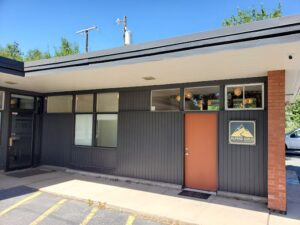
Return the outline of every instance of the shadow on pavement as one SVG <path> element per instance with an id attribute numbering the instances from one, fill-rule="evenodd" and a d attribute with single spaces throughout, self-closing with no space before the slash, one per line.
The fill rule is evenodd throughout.
<path id="1" fill-rule="evenodd" d="M 0 200 L 4 200 L 7 199 L 24 195 L 32 193 L 38 191 L 35 189 L 30 187 L 24 186 L 16 186 L 18 187 L 7 188 L 9 189 L 4 189 L 0 190 Z"/>

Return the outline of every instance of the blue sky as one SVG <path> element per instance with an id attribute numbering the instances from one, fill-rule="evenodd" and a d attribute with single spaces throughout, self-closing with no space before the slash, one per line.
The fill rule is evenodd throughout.
<path id="1" fill-rule="evenodd" d="M 197 32 L 215 29 L 220 27 L 223 19 L 230 16 L 235 13 L 238 7 L 243 8 L 250 8 L 253 6 L 258 6 L 262 3 L 267 9 L 274 9 L 280 1 L 268 0 L 263 1 L 247 0 L 206 1 L 194 0 L 80 0 L 0 0 L 0 46 L 4 46 L 8 43 L 16 41 L 20 44 L 21 48 L 24 53 L 31 49 L 36 48 L 53 51 L 53 47 L 59 45 L 61 37 L 65 37 L 70 40 L 79 44 L 81 51 L 83 51 L 85 41 L 84 36 L 75 34 L 76 31 L 93 25 L 99 26 L 101 30 L 90 32 L 90 51 L 122 46 L 122 28 L 115 23 L 116 18 L 126 15 L 128 18 L 128 28 L 133 32 L 133 43 L 140 43 Z M 284 15 L 291 15 L 300 13 L 300 0 L 282 0 L 281 2 Z"/>

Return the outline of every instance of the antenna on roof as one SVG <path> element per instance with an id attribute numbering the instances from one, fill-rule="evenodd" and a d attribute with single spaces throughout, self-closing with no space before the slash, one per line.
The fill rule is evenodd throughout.
<path id="1" fill-rule="evenodd" d="M 85 33 L 86 43 L 85 48 L 85 52 L 88 52 L 88 35 L 89 31 L 91 31 L 97 29 L 97 26 L 93 26 L 91 27 L 77 31 L 76 34 L 80 34 Z"/>
<path id="2" fill-rule="evenodd" d="M 130 45 L 131 43 L 132 36 L 131 35 L 131 30 L 130 32 L 127 28 L 127 18 L 125 15 L 123 19 L 119 19 L 119 17 L 116 21 L 116 23 L 119 25 L 123 25 L 123 34 L 124 46 Z"/>

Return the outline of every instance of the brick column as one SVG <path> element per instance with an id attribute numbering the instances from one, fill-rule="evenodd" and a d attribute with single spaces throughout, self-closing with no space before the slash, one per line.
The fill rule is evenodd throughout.
<path id="1" fill-rule="evenodd" d="M 286 211 L 286 181 L 285 158 L 285 73 L 284 69 L 279 71 L 269 71 L 268 74 L 268 208 L 284 212 Z"/>

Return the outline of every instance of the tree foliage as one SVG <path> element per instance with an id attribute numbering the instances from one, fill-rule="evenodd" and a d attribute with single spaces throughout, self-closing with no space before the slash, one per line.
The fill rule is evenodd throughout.
<path id="1" fill-rule="evenodd" d="M 294 130 L 295 129 L 300 127 L 300 96 L 299 96 L 294 103 L 291 103 L 287 104 L 285 109 L 286 115 L 286 132 L 289 132 Z"/>
<path id="2" fill-rule="evenodd" d="M 267 19 L 281 17 L 282 15 L 282 10 L 280 2 L 277 7 L 278 8 L 276 8 L 269 12 L 266 9 L 263 5 L 260 5 L 260 9 L 255 8 L 243 10 L 238 8 L 237 13 L 237 14 L 223 20 L 223 21 L 222 25 L 226 27 L 236 26 L 239 25 Z"/>
<path id="3" fill-rule="evenodd" d="M 79 48 L 78 44 L 74 43 L 72 44 L 65 38 L 61 38 L 61 44 L 59 48 L 60 49 L 55 49 L 55 55 L 56 57 L 63 56 L 78 54 L 79 52 Z"/>
<path id="4" fill-rule="evenodd" d="M 0 47 L 0 56 L 16 60 L 21 61 L 23 61 L 22 53 L 19 44 L 16 42 L 11 43 L 7 44 L 4 48 Z"/>
<path id="5" fill-rule="evenodd" d="M 32 49 L 34 50 L 29 50 L 26 55 L 24 59 L 24 61 L 32 61 L 36 60 L 45 59 L 51 58 L 51 56 L 49 52 L 43 52 L 38 49 Z"/>
<path id="6" fill-rule="evenodd" d="M 48 59 L 48 58 L 64 56 L 78 54 L 79 52 L 79 47 L 77 43 L 71 43 L 65 38 L 61 38 L 61 42 L 59 48 L 54 48 L 54 55 L 51 55 L 49 51 L 44 52 L 38 49 L 33 49 L 29 50 L 24 56 L 23 54 L 18 43 L 16 42 L 11 43 L 7 44 L 4 48 L 0 47 L 0 56 L 20 61 L 31 61 L 43 59 Z"/>

